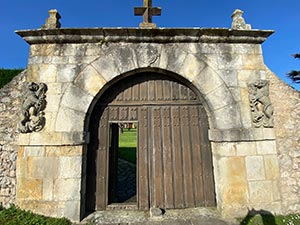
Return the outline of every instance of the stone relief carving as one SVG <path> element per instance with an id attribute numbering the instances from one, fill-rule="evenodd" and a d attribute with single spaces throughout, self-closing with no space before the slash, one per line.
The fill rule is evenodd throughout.
<path id="1" fill-rule="evenodd" d="M 249 91 L 249 97 L 252 116 L 252 121 L 255 127 L 259 128 L 260 127 L 270 128 L 274 126 L 273 115 L 274 110 L 269 97 L 269 81 L 265 80 L 260 80 L 260 79 L 256 81 L 255 82 L 248 85 Z"/>
<path id="2" fill-rule="evenodd" d="M 144 45 L 140 45 L 140 46 L 137 50 L 137 55 L 139 59 L 140 60 L 144 63 L 150 66 L 155 63 L 158 59 L 159 57 L 159 53 L 156 47 L 148 44 Z"/>
<path id="3" fill-rule="evenodd" d="M 45 94 L 47 90 L 47 86 L 43 83 L 39 83 L 29 82 L 27 85 L 24 95 L 22 103 L 21 116 L 21 120 L 19 126 L 19 130 L 21 133 L 25 133 L 36 132 L 41 131 L 45 125 L 45 119 L 43 110 L 46 108 L 46 99 L 45 101 L 46 96 Z"/>

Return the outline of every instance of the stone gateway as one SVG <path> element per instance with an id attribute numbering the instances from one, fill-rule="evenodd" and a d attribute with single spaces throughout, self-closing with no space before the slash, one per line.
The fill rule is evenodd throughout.
<path id="1" fill-rule="evenodd" d="M 56 19 L 61 16 L 52 9 L 49 24 L 38 30 L 21 30 L 16 32 L 31 46 L 28 66 L 22 77 L 34 88 L 29 95 L 36 98 L 27 106 L 18 102 L 24 112 L 21 129 L 26 132 L 15 134 L 13 140 L 0 143 L 1 149 L 17 149 L 16 172 L 16 196 L 3 204 L 14 202 L 22 208 L 46 215 L 64 217 L 78 222 L 90 211 L 113 209 L 117 207 L 133 208 L 138 210 L 207 207 L 216 207 L 224 217 L 241 217 L 247 214 L 249 208 L 262 209 L 276 214 L 299 213 L 300 198 L 295 192 L 300 176 L 295 165 L 300 150 L 299 141 L 299 126 L 295 125 L 299 119 L 299 93 L 281 82 L 264 64 L 261 45 L 273 32 L 268 30 L 252 30 L 241 17 L 242 11 L 237 11 L 234 15 L 233 29 L 221 28 L 210 29 L 194 28 L 179 29 L 165 28 L 62 28 Z M 137 127 L 136 200 L 130 204 L 115 205 L 114 179 L 116 168 L 113 160 L 116 149 L 120 123 L 135 123 Z M 38 127 L 31 125 L 42 120 Z M 41 94 L 38 90 L 47 87 Z M 0 126 L 8 126 L 3 121 Z M 290 120 L 285 119 L 291 113 Z M 1 161 L 5 156 L 1 153 Z M 287 103 L 288 98 L 293 102 Z"/>

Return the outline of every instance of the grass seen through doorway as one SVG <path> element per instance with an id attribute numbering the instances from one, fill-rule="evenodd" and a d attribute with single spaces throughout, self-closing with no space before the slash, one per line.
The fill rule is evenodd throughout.
<path id="1" fill-rule="evenodd" d="M 137 129 L 135 128 L 130 129 L 124 128 L 123 133 L 120 132 L 119 141 L 119 148 L 118 153 L 120 157 L 121 158 L 125 160 L 134 164 L 136 164 L 136 160 L 137 140 Z"/>

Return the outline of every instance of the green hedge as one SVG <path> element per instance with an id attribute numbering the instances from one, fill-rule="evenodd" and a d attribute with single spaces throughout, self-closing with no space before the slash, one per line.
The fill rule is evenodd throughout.
<path id="1" fill-rule="evenodd" d="M 1 69 L 0 67 L 0 88 L 1 88 L 8 83 L 17 75 L 23 71 L 22 69 Z"/>

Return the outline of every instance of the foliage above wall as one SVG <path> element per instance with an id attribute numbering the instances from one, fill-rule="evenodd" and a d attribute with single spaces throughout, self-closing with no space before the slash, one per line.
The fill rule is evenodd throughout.
<path id="1" fill-rule="evenodd" d="M 4 69 L 0 68 L 0 88 L 1 88 L 12 80 L 13 78 L 14 77 L 20 73 L 21 73 L 23 69 Z"/>

